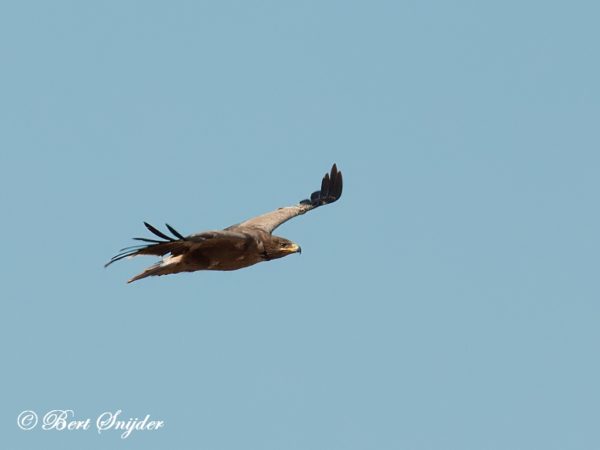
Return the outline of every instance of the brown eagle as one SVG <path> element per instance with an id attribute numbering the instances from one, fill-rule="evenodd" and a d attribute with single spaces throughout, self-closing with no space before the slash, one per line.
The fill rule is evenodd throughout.
<path id="1" fill-rule="evenodd" d="M 334 164 L 329 172 L 322 180 L 320 190 L 313 192 L 309 199 L 302 200 L 296 205 L 283 207 L 218 231 L 206 231 L 184 236 L 167 223 L 167 228 L 174 237 L 171 237 L 145 222 L 144 224 L 148 230 L 161 239 L 132 238 L 145 244 L 124 248 L 107 263 L 105 267 L 119 260 L 140 255 L 154 255 L 163 257 L 162 260 L 129 280 L 128 283 L 147 277 L 202 270 L 218 270 L 227 271 L 240 269 L 262 262 L 301 252 L 300 246 L 290 240 L 271 234 L 275 229 L 288 220 L 321 206 L 335 202 L 341 197 L 343 185 L 342 174 Z"/>

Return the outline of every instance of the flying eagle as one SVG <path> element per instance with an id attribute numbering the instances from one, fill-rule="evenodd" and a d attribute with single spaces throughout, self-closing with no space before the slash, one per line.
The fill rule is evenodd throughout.
<path id="1" fill-rule="evenodd" d="M 290 240 L 271 234 L 275 229 L 288 220 L 321 206 L 335 202 L 341 197 L 343 185 L 342 174 L 334 164 L 322 180 L 320 190 L 313 192 L 309 199 L 302 200 L 296 205 L 283 207 L 218 231 L 206 231 L 184 236 L 167 223 L 167 228 L 174 237 L 169 236 L 146 222 L 144 224 L 148 230 L 161 239 L 132 238 L 145 244 L 124 248 L 107 263 L 105 267 L 119 260 L 140 255 L 154 255 L 164 257 L 161 261 L 130 279 L 128 283 L 147 277 L 202 270 L 216 270 L 229 271 L 244 268 L 264 261 L 268 261 L 301 252 L 300 246 Z"/>

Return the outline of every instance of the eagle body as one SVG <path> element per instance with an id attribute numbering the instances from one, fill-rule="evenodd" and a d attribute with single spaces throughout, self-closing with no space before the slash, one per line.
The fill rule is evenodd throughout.
<path id="1" fill-rule="evenodd" d="M 187 238 L 190 244 L 180 250 L 173 248 L 170 255 L 166 257 L 161 261 L 130 280 L 130 282 L 149 276 L 170 274 L 182 272 L 192 272 L 200 270 L 209 270 L 230 271 L 248 267 L 260 262 L 278 258 L 300 251 L 299 247 L 290 242 L 289 251 L 282 251 L 278 248 L 272 248 L 271 241 L 268 234 L 260 230 L 254 230 L 240 233 L 213 231 L 192 235 Z"/>
<path id="2" fill-rule="evenodd" d="M 231 226 L 222 230 L 206 231 L 184 236 L 166 223 L 167 229 L 172 233 L 173 238 L 145 222 L 147 229 L 160 239 L 133 238 L 146 244 L 125 248 L 108 262 L 105 267 L 121 259 L 142 255 L 162 256 L 162 260 L 129 280 L 129 283 L 146 277 L 204 270 L 232 271 L 251 266 L 260 262 L 281 258 L 290 254 L 302 252 L 299 245 L 285 238 L 273 235 L 273 230 L 288 220 L 323 205 L 335 202 L 342 194 L 342 176 L 334 163 L 330 173 L 326 174 L 322 181 L 320 190 L 313 192 L 310 199 L 303 200 L 296 205 L 284 207 Z"/>

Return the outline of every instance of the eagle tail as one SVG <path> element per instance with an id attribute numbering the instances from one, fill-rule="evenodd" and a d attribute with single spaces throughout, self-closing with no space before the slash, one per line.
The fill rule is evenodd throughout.
<path id="1" fill-rule="evenodd" d="M 184 255 L 179 255 L 177 256 L 170 256 L 151 266 L 139 274 L 130 279 L 127 283 L 131 283 L 138 280 L 151 276 L 158 276 L 171 274 L 188 271 L 191 271 L 183 261 Z"/>

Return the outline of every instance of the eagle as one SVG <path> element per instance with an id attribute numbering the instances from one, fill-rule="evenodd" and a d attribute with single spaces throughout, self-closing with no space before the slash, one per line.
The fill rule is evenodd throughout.
<path id="1" fill-rule="evenodd" d="M 301 246 L 289 240 L 272 234 L 275 229 L 287 221 L 321 206 L 333 203 L 341 197 L 343 185 L 342 174 L 334 163 L 331 169 L 323 178 L 320 189 L 312 193 L 309 198 L 305 199 L 294 205 L 280 208 L 228 227 L 222 230 L 204 231 L 184 236 L 169 224 L 165 224 L 172 237 L 144 221 L 145 227 L 159 239 L 138 237 L 132 239 L 145 243 L 124 248 L 107 263 L 105 267 L 120 260 L 141 255 L 152 255 L 162 257 L 162 260 L 130 279 L 128 283 L 148 277 L 203 270 L 231 271 L 251 266 L 255 264 L 280 258 L 296 253 L 301 253 Z"/>

